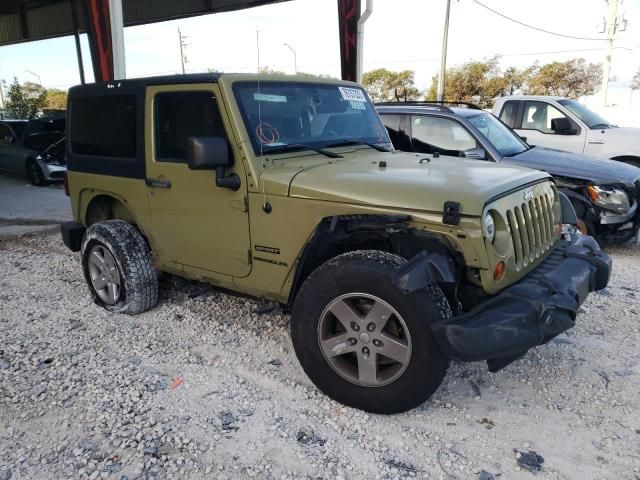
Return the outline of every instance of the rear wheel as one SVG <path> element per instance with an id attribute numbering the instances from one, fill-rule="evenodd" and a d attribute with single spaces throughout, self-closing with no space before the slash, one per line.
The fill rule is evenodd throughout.
<path id="1" fill-rule="evenodd" d="M 109 220 L 104 222 L 96 223 L 88 227 L 82 242 L 82 262 L 85 278 L 96 303 L 111 311 L 133 315 L 149 310 L 156 305 L 158 294 L 158 283 L 151 253 L 143 237 L 133 225 L 120 220 Z"/>
<path id="2" fill-rule="evenodd" d="M 27 170 L 27 174 L 31 184 L 35 186 L 46 186 L 48 183 L 42 169 L 36 160 L 32 159 L 28 159 L 26 166 Z"/>
<path id="3" fill-rule="evenodd" d="M 298 358 L 304 370 L 317 387 L 332 398 L 344 404 L 371 412 L 388 414 L 405 411 L 421 404 L 435 392 L 447 372 L 449 361 L 438 348 L 431 333 L 430 323 L 451 317 L 449 305 L 440 288 L 432 285 L 410 294 L 403 293 L 394 283 L 394 272 L 407 261 L 396 255 L 378 251 L 357 251 L 341 255 L 325 263 L 310 275 L 297 294 L 293 307 L 291 323 L 292 342 Z"/>

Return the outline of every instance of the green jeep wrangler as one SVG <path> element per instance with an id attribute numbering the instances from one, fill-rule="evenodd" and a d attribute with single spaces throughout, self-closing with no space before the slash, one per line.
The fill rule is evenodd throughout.
<path id="1" fill-rule="evenodd" d="M 461 158 L 454 160 L 430 155 L 396 152 L 369 98 L 359 85 L 342 81 L 296 77 L 223 74 L 199 74 L 116 81 L 72 87 L 69 93 L 67 143 L 68 172 L 67 183 L 75 221 L 62 225 L 63 242 L 73 251 L 81 251 L 84 274 L 94 300 L 112 312 L 139 314 L 157 305 L 159 270 L 278 303 L 291 310 L 291 337 L 296 354 L 307 375 L 323 392 L 343 404 L 378 413 L 401 412 L 419 405 L 432 395 L 444 378 L 450 361 L 485 361 L 494 372 L 574 325 L 577 309 L 591 291 L 607 286 L 612 263 L 592 238 L 574 233 L 575 213 L 546 173 Z"/>

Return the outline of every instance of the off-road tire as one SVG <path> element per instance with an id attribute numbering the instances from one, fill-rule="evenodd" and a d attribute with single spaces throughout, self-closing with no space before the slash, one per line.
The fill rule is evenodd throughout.
<path id="1" fill-rule="evenodd" d="M 135 315 L 146 311 L 152 308 L 157 304 L 158 294 L 158 281 L 152 255 L 145 240 L 135 226 L 120 220 L 109 220 L 102 222 L 96 223 L 88 227 L 83 238 L 81 249 L 83 271 L 90 291 L 95 302 L 110 311 L 124 314 Z M 98 244 L 106 248 L 115 260 L 120 277 L 121 290 L 117 303 L 110 305 L 101 300 L 94 288 L 91 281 L 88 263 L 88 256 L 92 248 Z"/>
<path id="2" fill-rule="evenodd" d="M 291 322 L 291 337 L 296 354 L 305 372 L 317 387 L 330 397 L 346 405 L 374 413 L 390 414 L 406 411 L 423 403 L 436 391 L 446 375 L 450 362 L 439 349 L 431 332 L 430 323 L 450 318 L 452 314 L 449 304 L 441 289 L 434 284 L 409 294 L 404 293 L 393 283 L 394 272 L 407 261 L 399 256 L 376 250 L 361 250 L 343 254 L 326 262 L 312 273 L 304 282 L 294 301 Z M 355 384 L 336 373 L 323 355 L 319 338 L 318 327 L 324 309 L 336 298 L 354 292 L 374 295 L 392 306 L 404 319 L 410 334 L 412 347 L 410 359 L 404 372 L 391 383 L 381 386 L 364 386 Z"/>
<path id="3" fill-rule="evenodd" d="M 40 186 L 40 187 L 48 185 L 48 182 L 45 177 L 44 173 L 42 169 L 35 159 L 29 158 L 26 163 L 26 169 L 28 178 L 31 184 L 35 186 Z"/>

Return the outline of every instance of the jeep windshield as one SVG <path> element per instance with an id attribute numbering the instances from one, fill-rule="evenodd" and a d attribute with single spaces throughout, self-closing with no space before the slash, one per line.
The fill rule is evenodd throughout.
<path id="1" fill-rule="evenodd" d="M 510 157 L 522 153 L 530 148 L 520 137 L 507 127 L 493 115 L 488 113 L 481 113 L 467 116 L 467 119 L 500 153 L 504 157 Z"/>
<path id="2" fill-rule="evenodd" d="M 590 129 L 609 128 L 614 128 L 615 126 L 596 113 L 590 110 L 582 104 L 572 99 L 565 99 L 557 101 L 559 103 L 585 123 Z"/>
<path id="3" fill-rule="evenodd" d="M 272 153 L 309 149 L 315 151 L 319 149 L 360 144 L 391 149 L 391 142 L 373 106 L 362 89 L 358 87 L 317 83 L 277 81 L 252 81 L 250 82 L 236 82 L 233 88 L 235 97 L 252 144 L 256 156 Z"/>

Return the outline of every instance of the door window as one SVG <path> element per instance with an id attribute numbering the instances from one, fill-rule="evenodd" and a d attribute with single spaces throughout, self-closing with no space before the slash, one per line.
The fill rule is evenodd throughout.
<path id="1" fill-rule="evenodd" d="M 533 101 L 526 101 L 522 123 L 522 129 L 537 130 L 541 132 L 551 134 L 555 133 L 551 127 L 551 120 L 558 118 L 566 118 L 566 116 L 555 107 L 545 102 Z"/>
<path id="2" fill-rule="evenodd" d="M 412 116 L 412 139 L 413 151 L 432 154 L 436 152 L 445 155 L 462 156 L 464 151 L 478 147 L 477 142 L 467 130 L 457 122 L 448 118 L 432 116 Z"/>
<path id="3" fill-rule="evenodd" d="M 213 136 L 226 137 L 220 112 L 213 92 L 199 91 L 197 92 L 176 92 L 160 93 L 155 96 L 155 127 L 156 159 L 161 162 L 186 163 L 187 139 L 191 137 L 209 137 Z"/>
<path id="4" fill-rule="evenodd" d="M 405 115 L 387 114 L 382 114 L 381 119 L 387 130 L 390 138 L 395 148 L 399 150 L 407 151 L 411 151 L 410 140 L 402 126 Z"/>
<path id="5" fill-rule="evenodd" d="M 0 125 L 0 144 L 6 144 L 6 145 L 14 143 L 15 140 L 13 135 L 10 129 L 5 125 Z"/>
<path id="6" fill-rule="evenodd" d="M 500 113 L 500 119 L 507 125 L 511 128 L 515 128 L 518 105 L 518 101 L 506 101 Z"/>

